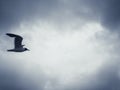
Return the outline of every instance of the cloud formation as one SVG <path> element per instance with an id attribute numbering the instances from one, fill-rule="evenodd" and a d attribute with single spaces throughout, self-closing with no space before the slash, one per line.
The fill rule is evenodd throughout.
<path id="1" fill-rule="evenodd" d="M 21 24 L 19 23 L 26 20 L 33 20 L 37 17 L 44 19 L 49 17 L 50 18 L 55 19 L 56 16 L 57 20 L 59 18 L 63 18 L 66 19 L 62 22 L 66 21 L 67 16 L 70 17 L 72 14 L 72 18 L 80 17 L 80 19 L 84 18 L 85 19 L 97 19 L 95 20 L 99 19 L 101 21 L 102 25 L 107 27 L 115 30 L 118 28 L 119 28 L 119 8 L 119 0 L 114 0 L 116 1 L 110 0 L 104 0 L 106 1 L 98 0 L 90 0 L 92 1 L 86 0 L 74 0 L 69 1 L 65 0 L 50 0 L 52 1 L 44 0 L 24 0 L 18 0 L 20 1 L 13 0 L 7 1 L 9 0 L 1 0 L 0 7 L 1 7 L 0 10 L 1 13 L 0 18 L 0 27 L 3 29 L 7 27 L 8 28 L 11 26 L 17 25 Z M 71 18 L 68 18 L 67 20 L 71 19 Z"/>
<path id="2" fill-rule="evenodd" d="M 56 0 L 50 0 L 52 1 L 44 0 L 21 0 L 15 1 L 17 0 L 1 0 L 0 3 L 0 25 L 1 29 L 7 29 L 13 26 L 21 24 L 19 23 L 25 20 L 28 20 L 29 22 L 29 20 L 39 16 L 39 17 L 44 18 L 47 16 L 49 16 L 49 15 L 52 11 L 52 9 L 56 9 L 57 7 L 57 5 L 58 1 Z"/>
<path id="3" fill-rule="evenodd" d="M 119 90 L 120 88 L 119 83 L 120 85 L 119 70 L 119 45 L 119 41 L 118 43 L 119 38 L 116 33 L 112 33 L 118 31 L 119 31 L 119 23 L 120 19 L 119 12 L 119 0 L 58 0 L 0 0 L 0 28 L 1 33 L 12 32 L 17 33 L 22 35 L 26 38 L 25 41 L 28 46 L 31 50 L 30 52 L 24 54 L 8 53 L 5 51 L 11 41 L 11 40 L 2 35 L 0 40 L 1 44 L 0 52 L 2 56 L 0 62 L 2 63 L 0 67 L 0 89 L 5 90 L 40 90 L 73 90 Z"/>

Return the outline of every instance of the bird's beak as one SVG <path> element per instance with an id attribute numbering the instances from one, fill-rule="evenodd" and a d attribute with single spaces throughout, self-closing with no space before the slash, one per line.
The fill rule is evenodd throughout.
<path id="1" fill-rule="evenodd" d="M 27 51 L 30 51 L 28 48 Z"/>

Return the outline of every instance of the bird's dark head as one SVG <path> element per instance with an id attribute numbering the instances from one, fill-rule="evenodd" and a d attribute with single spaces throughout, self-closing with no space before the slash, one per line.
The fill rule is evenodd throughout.
<path id="1" fill-rule="evenodd" d="M 25 51 L 29 51 L 29 49 L 25 48 Z"/>

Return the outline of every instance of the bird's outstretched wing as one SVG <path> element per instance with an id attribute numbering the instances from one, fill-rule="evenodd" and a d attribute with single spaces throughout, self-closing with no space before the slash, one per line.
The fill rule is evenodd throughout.
<path id="1" fill-rule="evenodd" d="M 15 48 L 18 48 L 23 47 L 22 42 L 23 38 L 21 36 L 9 33 L 5 34 L 11 37 L 14 37 L 15 38 L 14 42 Z"/>

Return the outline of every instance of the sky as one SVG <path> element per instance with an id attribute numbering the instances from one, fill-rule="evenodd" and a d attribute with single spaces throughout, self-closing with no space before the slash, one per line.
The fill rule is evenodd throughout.
<path id="1" fill-rule="evenodd" d="M 119 5 L 120 1 L 118 0 L 0 0 L 0 61 L 0 90 L 120 90 L 120 64 L 119 66 L 120 61 L 119 50 L 120 52 L 119 45 L 120 45 L 119 41 L 120 37 L 119 33 L 120 15 L 119 11 L 120 7 Z M 7 33 L 12 33 L 20 35 L 24 38 L 23 43 L 26 47 L 30 49 L 30 51 L 23 52 L 21 53 L 7 52 L 7 49 L 10 49 L 14 47 L 13 43 L 14 39 L 9 37 L 5 35 Z"/>

